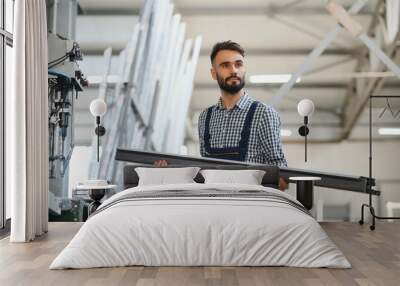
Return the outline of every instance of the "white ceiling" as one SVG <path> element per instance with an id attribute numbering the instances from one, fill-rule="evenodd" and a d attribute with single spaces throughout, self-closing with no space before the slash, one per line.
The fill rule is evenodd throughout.
<path id="1" fill-rule="evenodd" d="M 237 0 L 176 0 L 174 2 L 177 9 L 196 9 L 202 11 L 201 9 L 210 9 L 214 10 L 219 8 L 227 10 L 243 10 L 247 11 L 256 8 L 257 10 L 264 9 L 275 9 L 293 7 L 300 8 L 305 7 L 309 10 L 316 9 L 321 10 L 321 7 L 325 1 L 321 0 L 247 0 L 245 1 Z M 79 3 L 84 10 L 120 10 L 139 9 L 142 4 L 142 0 L 115 0 L 111 1 L 105 0 L 79 0 Z M 363 11 L 373 11 L 377 0 L 371 0 Z M 336 2 L 348 7 L 354 3 L 354 0 L 337 0 Z M 293 8 L 289 10 L 293 13 Z"/>
<path id="2" fill-rule="evenodd" d="M 247 75 L 271 73 L 293 73 L 305 59 L 309 53 L 335 25 L 335 20 L 324 10 L 323 0 L 250 0 L 244 1 L 222 0 L 175 0 L 175 11 L 181 13 L 187 26 L 186 38 L 193 38 L 198 35 L 202 35 L 203 41 L 201 53 L 196 74 L 191 106 L 191 113 L 194 118 L 198 111 L 215 103 L 219 96 L 216 83 L 211 79 L 209 54 L 212 47 L 217 41 L 234 40 L 241 44 L 246 50 L 246 61 Z M 303 98 L 309 98 L 313 100 L 318 111 L 332 114 L 332 123 L 337 124 L 337 118 L 345 99 L 347 85 L 351 79 L 337 76 L 353 72 L 358 54 L 362 44 L 346 32 L 341 32 L 334 42 L 312 67 L 311 73 L 292 89 L 287 98 L 276 107 L 282 112 L 296 112 L 297 102 Z M 80 44 L 85 55 L 85 62 L 81 65 L 87 75 L 100 75 L 102 64 L 101 52 L 108 46 L 112 46 L 116 54 L 125 46 L 130 37 L 140 9 L 141 1 L 133 0 L 80 0 L 79 3 L 83 14 L 78 17 L 77 32 L 77 40 Z M 280 85 L 262 86 L 251 84 L 247 81 L 247 91 L 255 98 L 267 104 Z M 355 18 L 366 30 L 369 26 L 377 0 L 370 0 L 365 8 Z M 352 0 L 341 1 L 337 0 L 347 8 L 356 1 Z M 112 65 L 116 66 L 116 55 Z M 337 134 L 335 126 L 332 134 Z"/>

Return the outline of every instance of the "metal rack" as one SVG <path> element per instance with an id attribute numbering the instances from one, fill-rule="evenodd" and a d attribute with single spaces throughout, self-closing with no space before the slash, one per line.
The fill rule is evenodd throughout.
<path id="1" fill-rule="evenodd" d="M 367 204 L 362 204 L 361 209 L 361 218 L 359 222 L 360 226 L 364 224 L 364 210 L 365 208 L 369 208 L 371 216 L 372 216 L 372 223 L 370 226 L 370 230 L 375 230 L 375 220 L 378 219 L 384 219 L 382 220 L 391 219 L 400 219 L 400 217 L 385 217 L 379 216 L 375 214 L 375 209 L 372 203 L 372 198 L 373 192 L 372 185 L 369 189 L 369 203 Z M 393 98 L 400 98 L 400 96 L 394 96 L 396 95 L 388 96 L 378 96 L 370 95 L 369 98 L 369 177 L 371 180 L 372 176 L 372 122 L 372 99 L 375 98 L 381 98 L 379 99 L 386 98 L 384 99 Z"/>
<path id="2" fill-rule="evenodd" d="M 107 112 L 102 119 L 106 132 L 100 143 L 101 149 L 100 162 L 97 161 L 97 136 L 92 137 L 92 154 L 89 169 L 89 178 L 99 178 L 106 179 L 118 185 L 122 185 L 123 162 L 113 160 L 118 147 L 163 151 L 179 153 L 180 147 L 184 144 L 185 128 L 192 93 L 194 76 L 199 56 L 202 39 L 200 35 L 193 39 L 185 39 L 186 24 L 182 20 L 181 15 L 173 13 L 173 1 L 163 1 L 149 0 L 143 2 L 138 23 L 135 25 L 131 39 L 119 55 L 117 76 L 115 83 L 110 80 L 110 70 L 112 50 L 108 49 L 104 52 L 105 68 L 102 79 L 99 85 L 99 97 L 107 103 Z"/>

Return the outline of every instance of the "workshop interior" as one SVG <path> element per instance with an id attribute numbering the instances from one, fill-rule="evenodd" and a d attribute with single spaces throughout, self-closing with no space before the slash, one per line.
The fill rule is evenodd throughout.
<path id="1" fill-rule="evenodd" d="M 270 188 L 276 193 L 281 178 L 286 184 L 278 205 L 287 205 L 312 218 L 315 224 L 335 223 L 373 234 L 388 225 L 395 225 L 400 217 L 400 35 L 400 0 L 298 0 L 210 1 L 188 0 L 34 0 L 0 0 L 0 95 L 0 218 L 1 236 L 16 242 L 28 242 L 53 233 L 50 226 L 59 222 L 80 223 L 82 229 L 110 213 L 108 219 L 117 205 L 151 200 L 172 200 L 166 192 L 158 194 L 156 190 L 167 190 L 175 200 L 177 195 L 168 185 L 178 181 L 179 170 L 197 185 L 191 189 L 182 185 L 186 197 L 206 198 L 228 196 L 242 185 L 254 200 L 264 200 L 261 188 Z M 218 103 L 222 91 L 211 75 L 210 55 L 215 44 L 223 41 L 234 41 L 244 48 L 245 78 L 244 92 L 257 102 L 274 110 L 280 117 L 279 138 L 287 164 L 278 166 L 235 160 L 201 157 L 199 126 L 202 112 Z M 75 251 L 87 239 L 81 230 L 70 244 L 51 264 L 51 269 L 100 267 L 138 265 L 273 265 L 273 260 L 242 260 L 245 254 L 231 260 L 214 256 L 198 259 L 158 255 L 149 250 L 145 257 L 128 263 L 114 253 L 109 260 Z M 342 248 L 344 256 L 332 251 L 329 263 L 307 260 L 278 260 L 284 266 L 349 268 L 354 263 Z M 135 229 L 142 227 L 158 245 L 163 245 L 143 214 L 138 214 Z M 234 186 L 230 189 L 226 186 L 207 196 L 200 185 L 220 183 L 225 174 Z M 85 229 L 92 241 L 100 239 L 92 253 L 101 251 L 100 243 L 113 238 L 108 232 L 99 238 Z M 247 172 L 259 177 L 259 186 L 247 189 Z M 144 188 L 146 179 L 156 185 L 155 190 Z M 131 188 L 150 192 L 145 199 Z M 156 160 L 167 161 L 167 166 L 156 167 Z M 169 227 L 164 238 L 174 239 Z M 180 242 L 197 245 L 195 238 Z M 162 211 L 166 206 L 157 206 L 152 211 Z M 167 208 L 166 224 L 171 224 Z"/>

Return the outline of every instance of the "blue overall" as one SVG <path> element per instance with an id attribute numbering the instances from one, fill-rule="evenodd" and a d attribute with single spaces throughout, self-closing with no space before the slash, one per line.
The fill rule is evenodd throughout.
<path id="1" fill-rule="evenodd" d="M 242 130 L 241 134 L 241 138 L 238 146 L 234 147 L 212 148 L 210 142 L 211 137 L 209 132 L 212 110 L 213 107 L 208 108 L 207 113 L 205 124 L 204 142 L 205 152 L 206 153 L 205 157 L 210 157 L 220 159 L 241 161 L 245 161 L 246 156 L 248 151 L 249 140 L 251 128 L 252 123 L 256 108 L 257 108 L 258 102 L 254 101 L 251 105 L 246 115 L 245 121 Z"/>

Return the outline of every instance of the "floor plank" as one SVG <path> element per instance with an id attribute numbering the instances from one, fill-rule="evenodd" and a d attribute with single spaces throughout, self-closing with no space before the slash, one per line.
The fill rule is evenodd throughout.
<path id="1" fill-rule="evenodd" d="M 306 286 L 329 285 L 366 285 L 381 286 L 400 285 L 397 278 L 400 271 L 400 222 L 378 222 L 376 231 L 370 231 L 367 224 L 362 226 L 354 223 L 342 222 L 320 223 L 330 237 L 343 252 L 352 264 L 353 269 L 316 269 L 281 267 L 146 267 L 142 266 L 77 270 L 64 270 L 50 271 L 48 267 L 57 254 L 64 248 L 81 226 L 81 223 L 62 223 L 58 222 L 49 224 L 49 233 L 31 243 L 9 243 L 8 238 L 0 240 L 0 286 L 14 285 L 124 285 L 149 286 L 178 286 L 182 285 L 205 286 L 225 285 L 230 286 L 302 285 Z"/>

